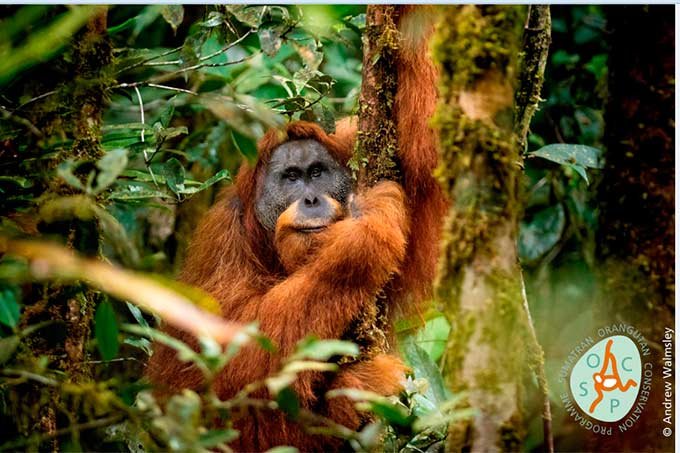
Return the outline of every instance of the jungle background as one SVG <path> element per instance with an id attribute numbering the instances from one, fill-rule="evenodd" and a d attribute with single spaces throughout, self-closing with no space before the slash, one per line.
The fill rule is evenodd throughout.
<path id="1" fill-rule="evenodd" d="M 211 311 L 213 300 L 173 281 L 193 229 L 222 186 L 228 185 L 242 161 L 257 159 L 256 141 L 267 129 L 297 118 L 315 121 L 332 131 L 335 119 L 357 113 L 362 77 L 362 39 L 366 26 L 366 6 L 204 6 L 157 5 L 151 6 L 0 6 L 0 450 L 194 450 L 224 448 L 238 434 L 226 426 L 217 430 L 208 422 L 234 407 L 188 391 L 160 408 L 141 377 L 153 338 L 169 342 L 211 376 L 229 360 L 213 340 L 198 353 L 159 335 L 158 316 L 173 320 L 187 314 L 162 302 L 163 290 Z M 555 450 L 568 451 L 607 446 L 608 440 L 588 433 L 566 416 L 560 398 L 559 370 L 572 347 L 603 324 L 619 321 L 634 323 L 658 352 L 663 325 L 674 325 L 674 28 L 672 7 L 551 6 L 552 36 L 539 105 L 523 150 L 521 214 L 517 244 L 533 326 L 543 350 Z M 447 425 L 472 416 L 458 392 L 451 390 L 443 359 L 456 329 L 444 300 L 434 300 L 421 319 L 401 321 L 397 326 L 400 349 L 413 374 L 399 402 L 355 394 L 377 418 L 359 433 L 340 432 L 356 450 L 437 451 L 446 443 Z M 539 382 L 527 382 L 524 431 L 517 448 L 527 452 L 547 450 Z M 351 344 L 311 340 L 302 346 L 295 360 L 321 361 L 353 350 Z M 615 445 L 669 447 L 641 423 Z M 295 366 L 279 374 L 277 405 L 292 416 L 300 416 L 294 396 L 284 390 Z"/>

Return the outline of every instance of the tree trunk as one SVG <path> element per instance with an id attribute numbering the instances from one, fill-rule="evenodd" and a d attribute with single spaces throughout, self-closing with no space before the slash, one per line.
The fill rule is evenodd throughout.
<path id="1" fill-rule="evenodd" d="M 368 7 L 364 47 L 362 88 L 360 99 L 358 140 L 352 165 L 359 173 L 359 183 L 370 186 L 382 179 L 401 181 L 406 194 L 411 226 L 408 238 L 405 263 L 400 272 L 391 280 L 377 300 L 374 312 L 367 312 L 366 317 L 375 329 L 369 329 L 371 336 L 376 336 L 387 350 L 396 343 L 389 321 L 397 316 L 411 315 L 419 309 L 421 301 L 431 299 L 442 217 L 446 207 L 443 192 L 432 175 L 437 163 L 436 137 L 429 123 L 436 104 L 436 72 L 429 51 L 429 45 L 437 16 L 434 7 L 402 5 L 397 6 L 381 5 Z"/>
<path id="2" fill-rule="evenodd" d="M 359 103 L 359 110 L 357 144 L 350 166 L 358 177 L 361 185 L 371 186 L 382 179 L 397 180 L 399 173 L 396 159 L 397 139 L 396 128 L 393 112 L 394 98 L 396 94 L 396 75 L 392 68 L 397 57 L 399 35 L 396 27 L 397 7 L 389 5 L 368 5 L 366 16 L 366 29 L 363 39 L 363 59 L 362 82 Z M 357 343 L 364 358 L 389 350 L 388 332 L 389 328 L 388 306 L 384 292 L 372 304 L 368 304 L 366 310 L 347 335 L 350 340 Z"/>
<path id="3" fill-rule="evenodd" d="M 434 123 L 440 134 L 440 164 L 436 173 L 452 204 L 445 225 L 436 294 L 445 309 L 452 327 L 445 357 L 444 374 L 451 389 L 457 393 L 466 392 L 470 406 L 478 411 L 474 419 L 455 422 L 449 427 L 448 451 L 468 450 L 486 452 L 519 450 L 524 436 L 523 403 L 523 381 L 529 369 L 541 365 L 542 354 L 536 342 L 523 295 L 522 278 L 516 251 L 516 238 L 521 207 L 517 199 L 522 160 L 517 136 L 513 132 L 514 89 L 516 82 L 525 8 L 512 6 L 468 6 L 443 8 L 443 17 L 435 37 L 434 55 L 440 70 L 440 99 Z"/>
<path id="4" fill-rule="evenodd" d="M 60 151 L 60 161 L 77 160 L 94 162 L 103 155 L 100 141 L 103 110 L 106 105 L 106 89 L 112 78 L 106 71 L 112 59 L 112 48 L 107 32 L 107 7 L 94 7 L 84 30 L 75 37 L 65 59 L 66 70 L 63 75 L 71 78 L 62 81 L 48 80 L 56 84 L 58 101 L 48 99 L 34 107 L 32 121 L 45 131 L 45 140 L 68 137 L 73 140 L 71 148 Z M 92 378 L 86 347 L 91 334 L 91 327 L 97 295 L 93 290 L 53 284 L 34 284 L 26 297 L 25 308 L 21 322 L 25 326 L 49 319 L 52 324 L 31 336 L 29 350 L 36 356 L 47 356 L 53 361 L 49 367 L 64 372 L 72 382 L 82 382 Z M 61 425 L 55 408 L 68 406 L 61 398 L 57 388 L 37 386 L 29 390 L 16 387 L 24 397 L 13 411 L 17 416 L 17 427 L 20 433 L 27 435 L 36 429 L 46 434 L 53 434 Z M 67 239 L 68 246 L 86 255 L 99 255 L 100 235 L 96 220 L 73 219 L 55 221 L 44 218 L 37 226 L 41 234 L 56 234 Z M 41 199 L 42 203 L 73 194 L 75 190 L 53 175 L 45 183 L 45 190 Z M 56 437 L 48 444 L 40 447 L 56 450 L 60 447 Z M 52 80 L 60 73 L 55 71 Z"/>
<path id="5" fill-rule="evenodd" d="M 400 38 L 396 23 L 398 19 L 397 5 L 368 5 L 366 15 L 366 30 L 363 37 L 363 64 L 360 103 L 356 162 L 361 167 L 360 174 L 362 181 L 371 186 L 381 179 L 397 180 L 399 173 L 398 164 L 396 160 L 397 141 L 396 120 L 393 115 L 393 110 L 397 88 L 397 76 L 395 69 Z"/>
<path id="6" fill-rule="evenodd" d="M 612 30 L 609 82 L 609 101 L 606 112 L 606 162 L 600 194 L 602 213 L 600 220 L 599 286 L 602 315 L 613 322 L 625 321 L 639 329 L 653 348 L 653 380 L 648 402 L 640 418 L 630 430 L 608 437 L 592 436 L 587 448 L 594 449 L 672 451 L 673 437 L 662 437 L 664 410 L 664 380 L 662 376 L 664 353 L 662 342 L 665 327 L 674 328 L 674 242 L 675 238 L 674 205 L 674 132 L 675 91 L 674 70 L 674 9 L 670 6 L 643 6 L 607 7 L 608 24 Z"/>

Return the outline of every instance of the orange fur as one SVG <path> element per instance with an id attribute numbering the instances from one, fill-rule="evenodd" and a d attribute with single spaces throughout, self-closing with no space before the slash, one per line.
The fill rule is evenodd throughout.
<path id="1" fill-rule="evenodd" d="M 267 163 L 276 147 L 290 140 L 313 139 L 322 144 L 336 160 L 345 164 L 352 156 L 356 134 L 356 118 L 339 121 L 334 135 L 328 135 L 318 126 L 304 122 L 291 123 L 282 130 L 270 130 L 259 143 L 259 160 L 255 166 L 243 165 L 233 187 L 227 188 L 200 224 L 190 245 L 180 279 L 208 291 L 218 300 L 225 319 L 246 323 L 258 320 L 261 331 L 278 345 L 279 354 L 270 354 L 251 344 L 234 357 L 212 386 L 219 398 L 229 399 L 246 384 L 264 378 L 279 369 L 281 358 L 290 354 L 298 341 L 311 333 L 322 339 L 341 338 L 391 277 L 393 281 L 387 290 L 390 303 L 413 305 L 429 295 L 436 262 L 439 230 L 445 207 L 444 195 L 431 174 L 436 164 L 435 137 L 427 122 L 435 107 L 435 72 L 425 50 L 432 27 L 427 15 L 412 7 L 402 7 L 399 24 L 407 40 L 397 63 L 399 86 L 395 104 L 401 166 L 405 190 L 394 182 L 383 182 L 355 196 L 353 203 L 360 215 L 343 217 L 323 231 L 305 237 L 285 232 L 285 224 L 294 218 L 292 211 L 282 216 L 275 235 L 265 230 L 257 221 L 254 206 L 262 187 Z M 304 372 L 293 385 L 302 406 L 356 430 L 365 420 L 346 397 L 324 399 L 326 390 L 352 386 L 388 395 L 398 393 L 405 367 L 396 356 L 380 355 L 342 366 L 337 374 Z M 310 435 L 280 412 L 250 409 L 232 415 L 242 436 L 231 446 L 238 451 L 260 451 L 280 444 L 297 446 L 302 451 L 339 449 L 343 443 L 326 437 Z M 199 389 L 203 382 L 198 371 L 179 361 L 171 348 L 157 344 L 147 372 L 161 396 L 185 388 Z M 165 330 L 195 346 L 195 341 L 180 331 Z M 267 397 L 265 390 L 253 396 Z"/>
<path id="2" fill-rule="evenodd" d="M 447 211 L 447 203 L 443 191 L 433 176 L 433 172 L 437 165 L 437 137 L 429 122 L 435 110 L 437 97 L 437 71 L 430 57 L 429 42 L 434 29 L 436 14 L 433 6 L 401 6 L 398 26 L 403 39 L 396 64 L 397 84 L 394 113 L 397 120 L 399 155 L 404 185 L 408 198 L 412 225 L 407 252 L 407 262 L 401 274 L 392 284 L 388 296 L 404 314 L 410 313 L 425 299 L 432 296 L 432 283 L 435 277 L 442 221 Z"/>

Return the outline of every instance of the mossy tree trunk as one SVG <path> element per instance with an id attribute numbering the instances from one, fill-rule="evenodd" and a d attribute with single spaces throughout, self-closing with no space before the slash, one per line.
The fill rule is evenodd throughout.
<path id="1" fill-rule="evenodd" d="M 448 385 L 456 393 L 465 392 L 469 403 L 478 413 L 473 419 L 453 423 L 449 430 L 448 451 L 519 451 L 525 430 L 522 411 L 525 389 L 523 383 L 530 370 L 541 366 L 542 354 L 536 342 L 524 298 L 521 272 L 516 249 L 516 239 L 521 206 L 518 200 L 522 161 L 518 137 L 514 132 L 515 89 L 526 8 L 513 6 L 467 6 L 442 9 L 443 15 L 435 36 L 434 57 L 440 71 L 440 99 L 434 123 L 440 134 L 440 163 L 436 174 L 452 202 L 444 228 L 442 250 L 436 293 L 452 325 L 452 333 L 446 350 L 444 370 Z"/>
<path id="2" fill-rule="evenodd" d="M 369 5 L 367 9 L 366 28 L 363 38 L 363 59 L 362 82 L 359 104 L 358 135 L 356 149 L 350 166 L 358 172 L 359 184 L 371 186 L 383 179 L 396 181 L 399 177 L 399 167 L 396 159 L 397 141 L 396 120 L 393 115 L 393 109 L 397 88 L 397 76 L 394 69 L 399 45 L 399 33 L 396 23 L 398 16 L 398 7 L 390 5 Z M 385 294 L 381 293 L 373 304 L 369 304 L 363 316 L 351 330 L 349 338 L 360 346 L 362 355 L 368 356 L 389 350 L 389 316 Z"/>
<path id="3" fill-rule="evenodd" d="M 399 41 L 399 32 L 396 24 L 398 7 L 391 5 L 368 5 L 366 15 L 366 30 L 363 37 L 363 63 L 357 146 L 355 160 L 361 167 L 361 180 L 371 186 L 381 179 L 397 180 L 399 174 L 398 165 L 396 161 L 397 139 L 396 120 L 393 116 L 393 110 L 397 88 L 397 77 L 395 70 Z"/>
<path id="4" fill-rule="evenodd" d="M 36 217 L 44 205 L 75 194 L 76 190 L 55 175 L 55 166 L 70 160 L 82 162 L 81 168 L 92 170 L 96 161 L 103 156 L 101 137 L 102 115 L 107 102 L 106 90 L 113 80 L 108 72 L 112 58 L 112 48 L 107 32 L 107 7 L 93 7 L 86 26 L 74 38 L 63 59 L 56 63 L 52 73 L 43 75 L 46 84 L 52 85 L 56 93 L 52 96 L 35 103 L 30 121 L 39 126 L 43 133 L 33 145 L 38 150 L 55 142 L 71 143 L 58 149 L 57 157 L 50 164 L 43 185 L 44 190 L 38 201 Z M 98 293 L 83 286 L 65 286 L 55 283 L 33 284 L 25 291 L 24 310 L 20 325 L 25 326 L 48 320 L 51 324 L 31 336 L 25 349 L 31 353 L 25 359 L 35 361 L 38 356 L 48 356 L 50 368 L 64 373 L 73 382 L 85 382 L 93 377 L 86 346 L 91 336 L 91 327 Z M 69 402 L 62 399 L 58 388 L 36 386 L 30 390 L 16 387 L 17 395 L 23 399 L 13 401 L 18 432 L 27 436 L 36 430 L 52 436 L 62 425 L 58 412 L 68 413 Z M 93 256 L 100 254 L 100 235 L 97 220 L 58 216 L 58 218 L 42 218 L 31 233 L 66 238 L 67 245 L 82 254 Z M 60 447 L 55 436 L 51 443 L 39 447 L 56 450 Z M 74 422 L 66 419 L 65 424 Z"/>
<path id="5" fill-rule="evenodd" d="M 593 435 L 587 447 L 593 450 L 672 451 L 673 437 L 661 436 L 664 400 L 662 374 L 664 351 L 661 342 L 666 327 L 674 328 L 675 230 L 674 190 L 675 154 L 675 97 L 674 12 L 672 6 L 647 6 L 637 5 L 606 8 L 608 24 L 612 31 L 609 71 L 609 102 L 605 113 L 606 129 L 606 161 L 602 184 L 599 189 L 602 212 L 600 219 L 599 287 L 602 315 L 612 321 L 625 321 L 639 329 L 654 348 L 654 380 L 645 411 L 632 429 L 611 438 Z"/>

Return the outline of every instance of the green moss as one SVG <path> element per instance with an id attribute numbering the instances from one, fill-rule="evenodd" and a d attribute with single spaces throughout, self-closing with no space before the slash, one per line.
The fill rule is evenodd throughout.
<path id="1" fill-rule="evenodd" d="M 394 69 L 400 44 L 400 34 L 393 20 L 394 16 L 393 6 L 384 5 L 379 7 L 381 23 L 371 20 L 367 22 L 365 39 L 368 44 L 368 54 L 371 58 L 364 58 L 364 64 L 370 64 L 370 69 L 365 70 L 367 80 L 362 87 L 365 97 L 362 101 L 359 110 L 359 118 L 367 119 L 368 129 L 359 131 L 354 155 L 349 165 L 354 171 L 365 167 L 367 184 L 372 185 L 382 179 L 397 180 L 399 176 L 399 168 L 397 160 L 397 135 L 393 112 L 397 87 L 397 79 Z M 378 15 L 374 10 L 373 15 Z"/>
<path id="2" fill-rule="evenodd" d="M 520 157 L 511 131 L 477 120 L 468 119 L 457 105 L 444 104 L 439 107 L 432 123 L 440 132 L 440 166 L 435 170 L 435 175 L 453 203 L 443 238 L 443 259 L 442 268 L 455 271 L 479 253 L 494 253 L 488 249 L 489 238 L 494 236 L 495 227 L 517 216 L 516 189 Z"/>
<path id="3" fill-rule="evenodd" d="M 471 87 L 479 78 L 492 69 L 500 70 L 503 76 L 512 79 L 516 78 L 517 54 L 524 16 L 524 7 L 514 7 L 494 5 L 486 6 L 449 7 L 438 28 L 434 42 L 434 59 L 440 63 L 442 70 L 441 77 L 442 95 L 448 97 L 450 90 L 458 90 Z"/>
<path id="4" fill-rule="evenodd" d="M 445 374 L 446 384 L 452 391 L 457 392 L 465 390 L 458 375 L 463 371 L 463 365 L 465 357 L 467 353 L 467 349 L 464 345 L 468 345 L 476 327 L 477 318 L 468 313 L 452 320 L 451 332 L 447 343 L 444 368 L 453 372 Z"/>

